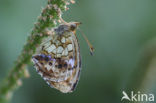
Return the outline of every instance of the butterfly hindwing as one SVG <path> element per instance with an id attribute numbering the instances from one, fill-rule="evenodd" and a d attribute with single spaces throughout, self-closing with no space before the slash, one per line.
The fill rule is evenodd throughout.
<path id="1" fill-rule="evenodd" d="M 43 40 L 43 43 L 36 49 L 38 50 L 36 54 L 32 57 L 32 61 L 34 62 L 36 70 L 50 86 L 55 88 L 65 93 L 70 92 L 72 92 L 75 88 L 79 79 L 80 74 L 81 62 L 79 46 L 77 39 L 74 33 L 69 31 L 68 32 L 64 32 L 62 35 L 58 35 L 56 34 L 48 37 Z"/>

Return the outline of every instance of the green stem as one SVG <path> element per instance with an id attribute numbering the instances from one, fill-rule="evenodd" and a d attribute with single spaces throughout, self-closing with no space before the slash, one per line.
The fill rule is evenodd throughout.
<path id="1" fill-rule="evenodd" d="M 36 49 L 37 46 L 40 45 L 42 39 L 47 36 L 47 29 L 48 29 L 52 28 L 56 26 L 60 18 L 62 11 L 67 10 L 67 8 L 66 6 L 70 3 L 69 0 L 48 0 L 48 4 L 47 5 L 42 11 L 42 12 L 37 21 L 35 24 L 30 36 L 28 37 L 27 42 L 23 48 L 23 49 L 20 56 L 18 57 L 17 61 L 16 61 L 14 66 L 11 70 L 6 78 L 5 78 L 3 83 L 0 84 L 2 84 L 0 88 L 0 103 L 8 102 L 9 101 L 11 96 L 16 88 L 20 86 L 22 82 L 21 79 L 24 77 L 28 77 L 29 75 L 27 70 L 26 67 L 30 62 L 32 55 L 35 53 Z"/>

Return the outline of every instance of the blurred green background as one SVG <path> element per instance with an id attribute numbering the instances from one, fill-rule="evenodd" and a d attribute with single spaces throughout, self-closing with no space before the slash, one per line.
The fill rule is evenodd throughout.
<path id="1" fill-rule="evenodd" d="M 156 0 L 77 0 L 76 4 L 70 6 L 70 10 L 64 13 L 63 18 L 67 21 L 79 21 L 83 23 L 80 27 L 81 29 L 86 35 L 95 48 L 95 52 L 94 56 L 90 56 L 89 51 L 86 43 L 78 31 L 77 35 L 79 39 L 82 59 L 82 68 L 81 77 L 76 90 L 72 93 L 68 94 L 63 94 L 56 90 L 49 87 L 44 81 L 36 72 L 33 66 L 29 66 L 29 69 L 31 77 L 23 80 L 23 86 L 18 89 L 13 96 L 11 103 L 63 103 L 121 103 L 122 91 L 126 89 L 131 79 L 134 78 L 133 75 L 134 71 L 138 68 L 139 63 L 143 55 L 143 49 L 146 44 L 151 40 L 156 37 Z M 7 74 L 16 59 L 20 53 L 24 44 L 25 44 L 27 37 L 31 31 L 34 23 L 37 19 L 41 12 L 41 8 L 46 6 L 47 0 L 0 0 L 0 85 L 3 79 Z M 148 83 L 146 87 L 146 92 L 152 93 L 156 95 L 156 81 L 153 76 L 149 85 Z"/>

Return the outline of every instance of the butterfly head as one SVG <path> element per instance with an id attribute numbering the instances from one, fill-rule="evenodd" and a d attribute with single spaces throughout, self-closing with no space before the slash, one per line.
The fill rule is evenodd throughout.
<path id="1" fill-rule="evenodd" d="M 80 24 L 83 24 L 80 22 L 71 22 L 67 25 L 69 25 L 71 31 L 75 31 Z"/>

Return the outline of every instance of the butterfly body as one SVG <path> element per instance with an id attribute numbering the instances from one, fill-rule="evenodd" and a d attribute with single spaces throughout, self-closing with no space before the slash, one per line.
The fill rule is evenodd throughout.
<path id="1" fill-rule="evenodd" d="M 79 46 L 77 38 L 75 34 L 75 31 L 77 26 L 76 22 L 72 22 L 74 23 L 65 24 L 61 25 L 54 29 L 54 31 L 52 35 L 50 35 L 44 39 L 43 40 L 40 46 L 38 47 L 35 55 L 33 55 L 32 60 L 34 63 L 36 70 L 50 86 L 59 90 L 64 93 L 72 92 L 75 88 L 79 79 L 81 67 L 81 62 Z"/>

